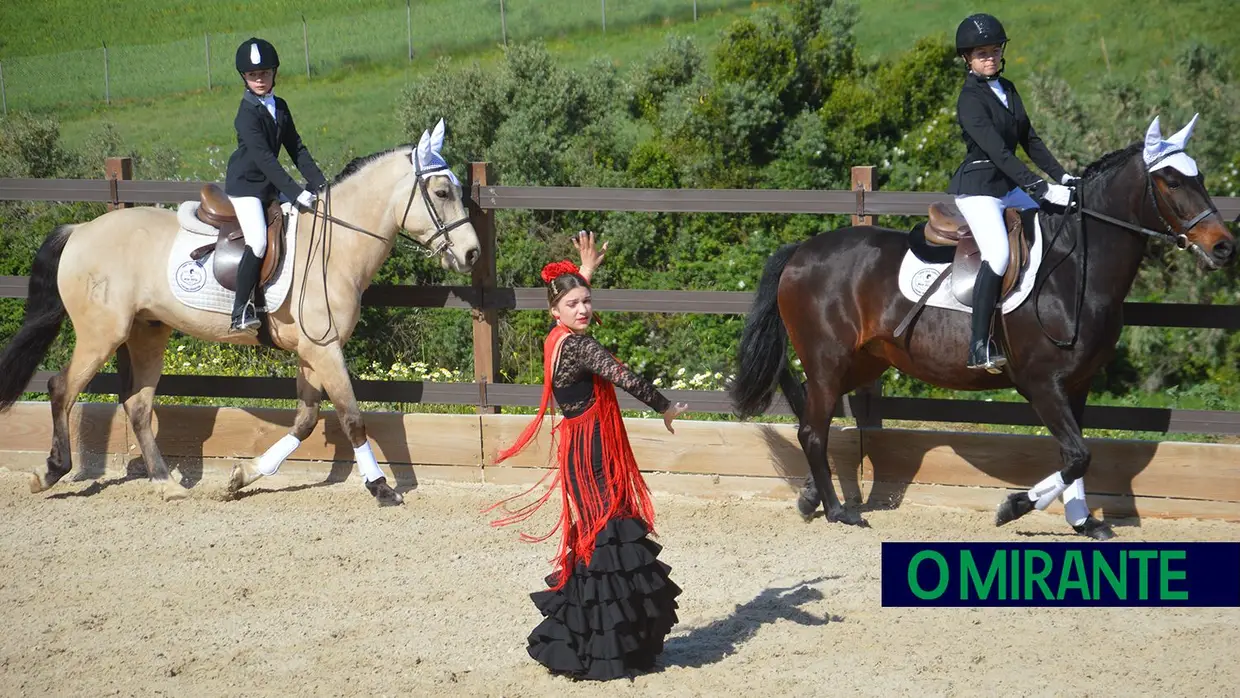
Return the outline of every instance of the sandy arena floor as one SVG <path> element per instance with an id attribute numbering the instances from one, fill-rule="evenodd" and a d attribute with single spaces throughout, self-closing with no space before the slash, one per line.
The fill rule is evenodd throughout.
<path id="1" fill-rule="evenodd" d="M 109 695 L 722 696 L 899 695 L 919 691 L 934 695 L 1233 695 L 1240 682 L 1240 609 L 990 610 L 885 609 L 880 606 L 879 569 L 881 540 L 1025 540 L 1063 535 L 1062 518 L 1035 512 L 1014 528 L 994 529 L 989 514 L 910 506 L 869 513 L 869 530 L 801 522 L 788 502 L 709 501 L 655 494 L 665 560 L 682 588 L 680 623 L 669 638 L 660 671 L 612 684 L 577 683 L 548 675 L 524 653 L 524 636 L 539 620 L 527 596 L 547 572 L 553 543 L 521 544 L 514 529 L 491 529 L 480 509 L 515 489 L 426 482 L 400 508 L 378 509 L 357 481 L 315 487 L 272 479 L 237 501 L 221 501 L 223 474 L 211 473 L 184 502 L 164 503 L 145 480 L 109 476 L 97 482 L 67 482 L 42 495 L 28 494 L 26 473 L 0 470 L 0 695 Z M 1240 525 L 1144 519 L 1142 526 L 1116 529 L 1127 540 L 1237 540 Z"/>

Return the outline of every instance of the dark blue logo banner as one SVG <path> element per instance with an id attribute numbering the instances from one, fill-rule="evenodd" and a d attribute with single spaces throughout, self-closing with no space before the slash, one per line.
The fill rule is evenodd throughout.
<path id="1" fill-rule="evenodd" d="M 883 542 L 881 550 L 883 607 L 1044 606 L 1154 607 L 1159 606 L 1202 607 L 1240 607 L 1240 543 L 1177 543 L 1155 542 L 1113 543 L 931 543 Z"/>

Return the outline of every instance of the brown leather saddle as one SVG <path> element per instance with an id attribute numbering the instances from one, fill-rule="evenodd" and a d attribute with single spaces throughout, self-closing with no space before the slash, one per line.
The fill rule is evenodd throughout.
<path id="1" fill-rule="evenodd" d="M 966 221 L 953 201 L 938 201 L 929 206 L 929 222 L 916 225 L 910 233 L 910 249 L 921 260 L 931 264 L 952 264 L 935 278 L 897 327 L 893 335 L 898 338 L 904 336 L 929 299 L 944 281 L 951 280 L 951 293 L 962 304 L 971 308 L 974 283 L 982 262 L 979 249 Z M 1027 214 L 1016 208 L 1005 208 L 1004 218 L 1009 238 L 1010 260 L 1002 281 L 1000 303 L 1009 295 L 1028 268 L 1033 235 L 1032 227 L 1025 224 L 1026 217 L 1031 221 L 1033 212 Z"/>
<path id="2" fill-rule="evenodd" d="M 952 294 L 962 303 L 971 307 L 973 285 L 982 262 L 980 251 L 964 217 L 954 203 L 949 201 L 938 201 L 929 206 L 929 220 L 924 229 L 924 236 L 927 242 L 934 245 L 956 247 L 951 269 Z M 1010 260 L 1002 282 L 1000 298 L 1005 298 L 1014 288 L 1029 264 L 1032 232 L 1024 229 L 1020 209 L 1006 208 L 1003 213 L 1009 239 Z"/>
<path id="3" fill-rule="evenodd" d="M 200 194 L 200 203 L 196 216 L 202 222 L 219 230 L 216 242 L 195 249 L 190 256 L 196 262 L 211 254 L 215 255 L 213 266 L 214 276 L 221 286 L 231 291 L 236 292 L 236 271 L 245 246 L 244 238 L 232 204 L 221 188 L 217 184 L 209 183 L 202 187 Z M 259 285 L 260 289 L 271 281 L 280 265 L 283 255 L 284 230 L 286 222 L 278 200 L 271 202 L 266 211 L 267 227 L 267 250 L 260 270 Z"/>

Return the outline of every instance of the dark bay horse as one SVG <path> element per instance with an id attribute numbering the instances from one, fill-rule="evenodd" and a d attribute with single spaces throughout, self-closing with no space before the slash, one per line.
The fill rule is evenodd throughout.
<path id="1" fill-rule="evenodd" d="M 824 493 L 827 521 L 864 525 L 861 516 L 843 506 L 834 489 L 827 460 L 827 438 L 838 398 L 879 378 L 890 366 L 927 383 L 955 390 L 983 390 L 1013 387 L 1028 401 L 1061 447 L 1062 468 L 1028 491 L 1010 494 L 999 506 L 995 524 L 1003 525 L 1064 496 L 1065 513 L 1076 532 L 1099 540 L 1114 537 L 1111 527 L 1088 514 L 1083 481 L 1092 457 L 1079 427 L 1092 376 L 1111 358 L 1122 327 L 1122 304 L 1134 281 L 1149 237 L 1167 239 L 1196 254 L 1201 268 L 1214 270 L 1232 262 L 1236 241 L 1212 203 L 1195 163 L 1183 150 L 1193 124 L 1165 141 L 1155 119 L 1142 142 L 1107 155 L 1087 168 L 1076 192 L 1080 200 L 1061 213 L 1038 212 L 1043 233 L 1043 256 L 1032 295 L 1005 317 L 1002 326 L 1009 350 L 1006 372 L 997 374 L 965 368 L 971 314 L 927 306 L 901 338 L 895 331 L 914 306 L 898 289 L 897 272 L 911 242 L 908 232 L 871 226 L 850 226 L 779 249 L 768 261 L 742 335 L 737 376 L 730 390 L 735 412 L 744 419 L 764 412 L 779 387 L 799 416 L 799 438 L 813 477 L 802 497 L 802 514 L 811 513 Z M 805 385 L 797 384 L 786 364 L 788 338 L 805 369 Z"/>

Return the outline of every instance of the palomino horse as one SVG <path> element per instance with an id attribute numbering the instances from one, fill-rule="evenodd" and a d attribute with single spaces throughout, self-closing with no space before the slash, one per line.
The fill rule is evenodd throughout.
<path id="1" fill-rule="evenodd" d="M 165 346 L 174 330 L 203 339 L 238 344 L 257 344 L 253 335 L 229 333 L 229 315 L 190 308 L 172 295 L 165 270 L 179 226 L 177 213 L 153 207 L 117 209 L 84 224 L 62 226 L 47 237 L 33 261 L 24 324 L 0 356 L 0 411 L 8 408 L 22 394 L 68 314 L 77 339 L 70 363 L 47 383 L 53 419 L 53 444 L 44 468 L 31 474 L 31 490 L 36 493 L 50 488 L 72 469 L 68 417 L 80 392 L 115 351 L 122 383 L 120 397 L 137 438 L 152 482 L 161 485 L 166 499 L 185 497 L 186 489 L 173 479 L 156 443 L 151 424 L 153 398 L 162 369 Z M 270 311 L 267 320 L 273 345 L 298 354 L 297 393 L 299 404 L 293 428 L 266 455 L 235 468 L 230 486 L 234 491 L 275 470 L 316 425 L 323 391 L 335 407 L 342 429 L 360 456 L 370 454 L 368 438 L 347 371 L 343 349 L 358 321 L 361 295 L 404 229 L 447 269 L 468 274 L 480 255 L 479 239 L 469 220 L 461 187 L 439 153 L 443 135 L 443 120 L 414 147 L 408 145 L 352 161 L 320 197 L 314 216 L 302 213 L 296 246 L 289 259 L 295 278 L 282 305 Z M 380 477 L 365 484 L 381 505 L 400 504 L 403 498 Z M 323 229 L 316 241 L 312 232 L 320 221 Z"/>
<path id="2" fill-rule="evenodd" d="M 995 525 L 1003 525 L 1064 496 L 1065 514 L 1076 532 L 1099 540 L 1114 536 L 1110 526 L 1092 517 L 1084 501 L 1084 482 L 1091 458 L 1080 425 L 1092 376 L 1112 355 L 1122 327 L 1122 304 L 1134 281 L 1149 238 L 1170 240 L 1197 254 L 1201 268 L 1217 269 L 1233 261 L 1235 240 L 1215 208 L 1192 159 L 1183 150 L 1194 123 L 1165 141 L 1155 118 L 1144 141 L 1105 156 L 1087 168 L 1079 185 L 1081 204 L 1061 214 L 1037 213 L 1043 231 L 1065 231 L 1044 238 L 1043 255 L 1066 263 L 1039 266 L 1032 298 L 1005 315 L 1002 327 L 1008 348 L 1007 374 L 966 369 L 970 313 L 926 306 L 906 335 L 897 331 L 915 305 L 897 289 L 897 271 L 910 247 L 910 233 L 871 226 L 848 227 L 779 249 L 768 261 L 739 346 L 739 371 L 731 392 L 735 411 L 743 418 L 763 413 L 779 386 L 800 418 L 799 438 L 812 475 L 799 503 L 803 514 L 812 514 L 824 492 L 827 520 L 864 525 L 860 515 L 843 507 L 835 492 L 827 460 L 827 437 L 837 401 L 842 395 L 878 379 L 890 366 L 927 383 L 956 390 L 981 390 L 1013 387 L 1028 401 L 1061 447 L 1063 468 L 1027 491 L 1010 494 L 999 506 Z M 785 365 L 789 336 L 807 377 L 802 388 Z"/>

